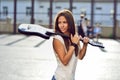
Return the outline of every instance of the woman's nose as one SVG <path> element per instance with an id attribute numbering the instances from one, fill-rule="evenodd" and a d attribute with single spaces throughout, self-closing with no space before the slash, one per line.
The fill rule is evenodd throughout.
<path id="1" fill-rule="evenodd" d="M 60 24 L 62 28 L 64 25 L 63 23 Z"/>

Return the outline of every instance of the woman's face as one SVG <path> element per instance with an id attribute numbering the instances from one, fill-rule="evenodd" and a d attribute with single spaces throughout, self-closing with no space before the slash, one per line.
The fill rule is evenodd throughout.
<path id="1" fill-rule="evenodd" d="M 58 19 L 58 26 L 61 32 L 65 34 L 68 34 L 68 23 L 65 17 L 64 16 L 60 16 Z"/>

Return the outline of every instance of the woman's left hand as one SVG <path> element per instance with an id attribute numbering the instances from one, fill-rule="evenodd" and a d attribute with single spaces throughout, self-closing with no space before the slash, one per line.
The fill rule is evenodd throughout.
<path id="1" fill-rule="evenodd" d="M 88 37 L 84 37 L 83 39 L 83 43 L 88 44 L 89 40 L 89 38 Z"/>

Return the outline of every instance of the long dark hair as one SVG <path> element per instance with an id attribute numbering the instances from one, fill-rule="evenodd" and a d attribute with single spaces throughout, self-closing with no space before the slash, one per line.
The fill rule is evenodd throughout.
<path id="1" fill-rule="evenodd" d="M 66 18 L 68 25 L 68 32 L 70 33 L 69 36 L 70 37 L 71 33 L 73 35 L 75 35 L 76 30 L 75 29 L 75 24 L 74 19 L 72 15 L 72 12 L 66 9 L 62 10 L 57 14 L 57 15 L 54 22 L 56 22 L 54 24 L 55 32 L 60 33 L 62 33 L 59 28 L 58 23 L 58 19 L 60 16 L 64 16 Z M 71 38 L 67 38 L 63 37 L 67 51 L 70 45 L 71 45 L 71 40 L 69 39 Z M 74 51 L 76 52 L 75 53 L 77 54 L 78 53 L 78 49 Z"/>
<path id="2" fill-rule="evenodd" d="M 62 10 L 61 10 L 57 15 L 55 19 L 55 25 L 54 23 L 55 31 L 56 32 L 60 32 L 61 34 L 61 32 L 58 26 L 58 19 L 60 16 L 64 16 L 66 18 L 69 28 L 68 27 L 69 34 L 70 32 L 73 36 L 75 33 L 75 25 L 73 17 L 71 11 L 70 11 L 66 9 Z"/>

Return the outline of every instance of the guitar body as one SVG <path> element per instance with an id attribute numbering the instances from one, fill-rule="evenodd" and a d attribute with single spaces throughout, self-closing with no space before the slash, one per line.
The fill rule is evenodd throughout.
<path id="1" fill-rule="evenodd" d="M 46 36 L 47 31 L 51 32 L 52 34 L 53 30 L 51 29 L 49 29 L 36 24 L 21 24 L 18 28 L 18 32 L 19 32 L 26 35 L 35 35 L 41 37 L 45 39 L 49 39 L 51 37 L 47 35 Z"/>

